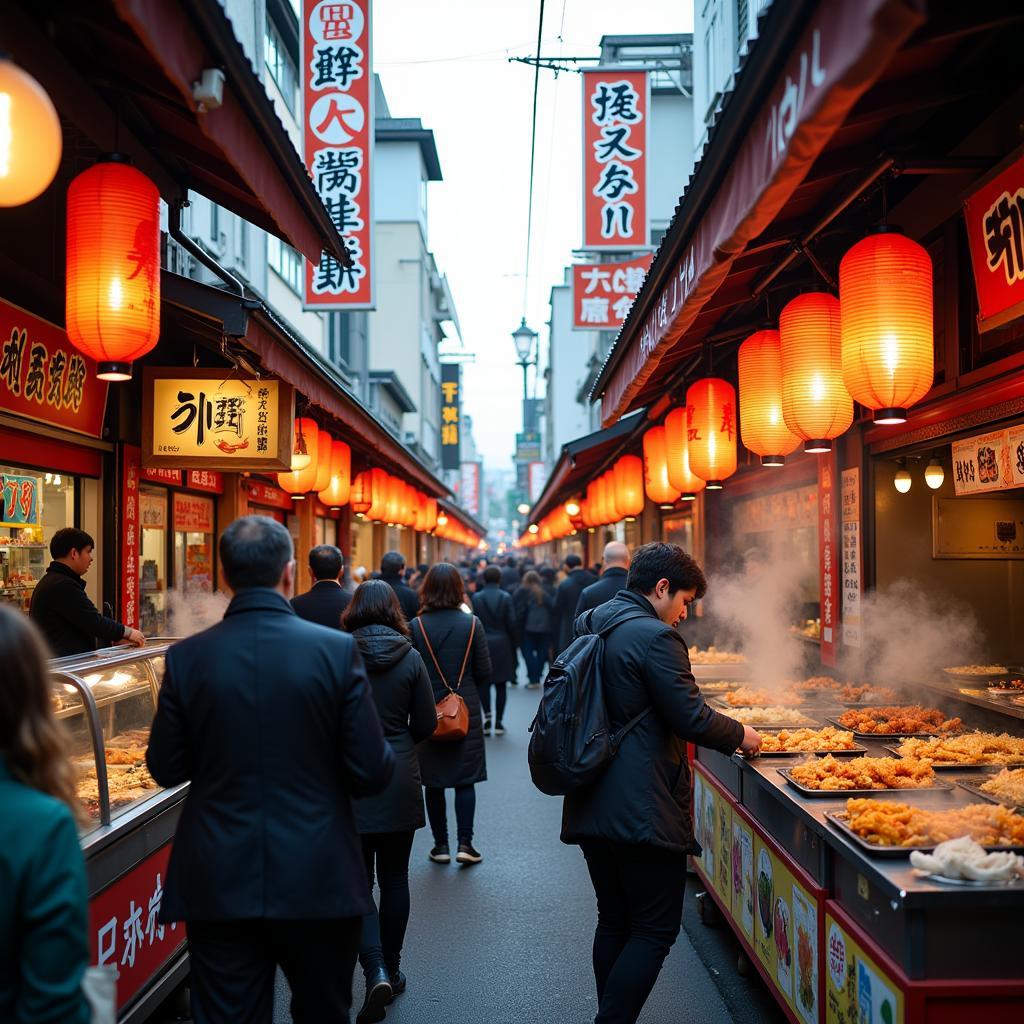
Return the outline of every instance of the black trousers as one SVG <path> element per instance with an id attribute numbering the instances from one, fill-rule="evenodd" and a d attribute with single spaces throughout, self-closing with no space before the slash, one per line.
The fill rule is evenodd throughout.
<path id="1" fill-rule="evenodd" d="M 494 721 L 496 725 L 502 725 L 507 701 L 507 681 L 484 684 L 480 689 L 480 693 L 483 712 L 485 717 L 490 717 L 492 708 L 491 697 L 491 690 L 493 686 L 495 693 L 495 703 L 494 708 L 495 712 Z"/>
<path id="2" fill-rule="evenodd" d="M 615 843 L 602 840 L 583 840 L 581 844 L 597 899 L 598 918 L 593 947 L 593 962 L 599 1008 L 594 1024 L 634 1024 L 654 986 L 664 961 L 676 939 L 681 925 L 686 872 L 686 856 L 648 845 Z"/>
<path id="3" fill-rule="evenodd" d="M 476 800 L 474 784 L 456 788 L 454 800 L 458 843 L 471 844 L 473 836 Z M 448 841 L 448 832 L 445 790 L 440 788 L 425 787 L 425 803 L 435 845 L 446 845 Z"/>
<path id="4" fill-rule="evenodd" d="M 361 839 L 369 886 L 372 894 L 375 878 L 379 889 L 378 909 L 363 918 L 359 959 L 365 973 L 383 966 L 393 975 L 399 970 L 402 948 L 410 914 L 409 863 L 415 831 L 410 830 L 392 833 L 363 834 Z"/>
<path id="5" fill-rule="evenodd" d="M 292 991 L 291 1013 L 294 1024 L 348 1024 L 352 997 L 352 978 L 363 919 L 292 920 L 188 921 L 192 1013 L 195 1024 L 272 1024 L 275 972 L 279 964 Z"/>

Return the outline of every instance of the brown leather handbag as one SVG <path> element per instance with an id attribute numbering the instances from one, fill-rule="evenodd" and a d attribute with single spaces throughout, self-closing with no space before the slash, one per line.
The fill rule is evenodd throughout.
<path id="1" fill-rule="evenodd" d="M 421 618 L 416 620 L 421 632 L 438 675 L 449 693 L 436 705 L 437 722 L 435 731 L 430 738 L 435 741 L 442 742 L 460 741 L 467 737 L 469 729 L 469 712 L 465 700 L 457 693 L 462 681 L 475 633 L 475 615 L 471 620 L 471 630 L 457 681 L 454 689 L 448 682 L 438 662 Z"/>

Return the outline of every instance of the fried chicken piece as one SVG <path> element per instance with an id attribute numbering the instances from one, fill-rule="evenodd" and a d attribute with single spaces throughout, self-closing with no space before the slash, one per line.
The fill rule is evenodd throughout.
<path id="1" fill-rule="evenodd" d="M 1024 807 L 1024 769 L 1004 769 L 986 782 L 980 785 L 980 789 L 1000 799 Z"/>
<path id="2" fill-rule="evenodd" d="M 790 778 L 809 789 L 829 791 L 911 788 L 927 788 L 934 784 L 935 776 L 930 765 L 916 761 L 884 757 L 860 757 L 851 759 L 837 760 L 830 755 L 790 769 Z"/>
<path id="3" fill-rule="evenodd" d="M 765 707 L 745 707 L 729 709 L 728 716 L 743 724 L 768 726 L 785 724 L 815 726 L 815 721 L 794 708 L 776 705 Z"/>
<path id="4" fill-rule="evenodd" d="M 918 738 L 908 738 L 899 743 L 898 752 L 903 757 L 912 757 L 942 765 L 969 764 L 1009 764 L 1024 761 L 1024 738 L 1014 737 L 1007 733 L 996 734 L 977 731 L 954 737 Z"/>
<path id="5" fill-rule="evenodd" d="M 724 694 L 722 699 L 732 707 L 785 705 L 783 706 L 793 706 L 803 703 L 803 698 L 798 695 L 772 691 L 743 686 L 741 686 Z"/>
<path id="6" fill-rule="evenodd" d="M 860 733 L 887 735 L 917 733 L 940 733 L 959 732 L 963 725 L 961 718 L 948 719 L 941 711 L 933 708 L 926 709 L 918 705 L 890 706 L 851 709 L 843 713 L 837 720 L 844 727 Z"/>
<path id="7" fill-rule="evenodd" d="M 777 733 L 763 733 L 761 752 L 810 752 L 832 750 L 849 750 L 856 746 L 852 732 L 839 730 L 831 726 L 817 730 L 805 728 L 793 730 L 782 729 Z"/>
<path id="8" fill-rule="evenodd" d="M 973 804 L 963 807 L 939 811 L 928 810 L 905 804 L 866 798 L 851 798 L 846 802 L 849 827 L 868 842 L 882 846 L 930 846 L 967 835 L 982 846 L 1024 845 L 1024 818 L 1000 804 Z"/>

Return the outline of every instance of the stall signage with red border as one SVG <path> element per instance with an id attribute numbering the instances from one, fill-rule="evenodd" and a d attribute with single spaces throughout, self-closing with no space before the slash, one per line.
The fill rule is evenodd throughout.
<path id="1" fill-rule="evenodd" d="M 648 243 L 647 218 L 647 148 L 649 97 L 649 79 L 647 71 L 625 71 L 618 68 L 586 70 L 583 74 L 583 217 L 584 231 L 583 248 L 591 250 L 627 250 L 645 247 Z"/>
<path id="2" fill-rule="evenodd" d="M 188 470 L 185 485 L 188 489 L 204 491 L 209 493 L 222 494 L 224 490 L 223 477 L 221 473 L 213 470 Z"/>
<path id="3" fill-rule="evenodd" d="M 117 969 L 117 1000 L 119 1010 L 135 997 L 185 943 L 186 929 L 183 923 L 161 924 L 158 920 L 171 848 L 170 841 L 91 900 L 89 906 L 90 962 L 99 966 L 112 965 Z"/>
<path id="4" fill-rule="evenodd" d="M 39 486 L 39 478 L 34 476 L 0 473 L 0 527 L 21 527 L 40 524 Z"/>
<path id="5" fill-rule="evenodd" d="M 121 511 L 122 525 L 121 570 L 121 623 L 134 628 L 139 628 L 139 609 L 138 604 L 140 529 L 139 502 L 139 487 L 141 463 L 141 448 L 130 445 L 122 445 L 122 494 Z"/>
<path id="6" fill-rule="evenodd" d="M 823 665 L 835 665 L 837 652 L 841 602 L 839 579 L 838 489 L 835 452 L 819 456 L 819 503 L 820 600 L 821 618 L 821 661 Z"/>
<path id="7" fill-rule="evenodd" d="M 637 259 L 614 263 L 577 264 L 573 266 L 573 330 L 617 330 L 625 319 L 642 284 L 653 259 L 653 255 L 646 255 Z"/>
<path id="8" fill-rule="evenodd" d="M 173 502 L 173 522 L 175 531 L 199 533 L 213 533 L 213 501 L 208 498 L 176 493 Z"/>
<path id="9" fill-rule="evenodd" d="M 96 364 L 73 348 L 64 330 L 4 300 L 0 300 L 0 407 L 3 411 L 93 437 L 101 437 L 108 385 L 96 377 Z"/>
<path id="10" fill-rule="evenodd" d="M 260 481 L 251 480 L 247 481 L 247 492 L 249 504 L 291 511 L 294 507 L 294 503 L 288 494 L 275 486 Z"/>
<path id="11" fill-rule="evenodd" d="M 995 174 L 967 199 L 964 207 L 967 231 L 979 306 L 978 325 L 982 332 L 1000 327 L 1024 314 L 1024 154 Z"/>
<path id="12" fill-rule="evenodd" d="M 302 68 L 305 159 L 309 173 L 338 232 L 344 239 L 353 263 L 347 269 L 333 256 L 323 252 L 317 267 L 306 261 L 304 307 L 311 310 L 373 308 L 372 240 L 373 210 L 371 197 L 374 132 L 371 1 L 364 1 L 302 0 Z"/>
<path id="13" fill-rule="evenodd" d="M 146 481 L 178 486 L 182 486 L 182 470 L 163 468 L 143 467 L 140 474 L 142 479 Z"/>

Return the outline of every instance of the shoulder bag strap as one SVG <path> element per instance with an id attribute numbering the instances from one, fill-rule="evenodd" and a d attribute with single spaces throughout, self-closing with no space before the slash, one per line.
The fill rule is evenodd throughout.
<path id="1" fill-rule="evenodd" d="M 471 618 L 471 628 L 469 638 L 456 685 L 456 691 L 460 688 L 468 659 L 472 646 L 475 634 L 476 615 Z"/>
<path id="2" fill-rule="evenodd" d="M 421 618 L 418 617 L 414 622 L 418 625 L 423 637 L 436 670 L 444 686 L 452 693 L 456 692 L 449 684 L 439 664 L 433 649 Z"/>

